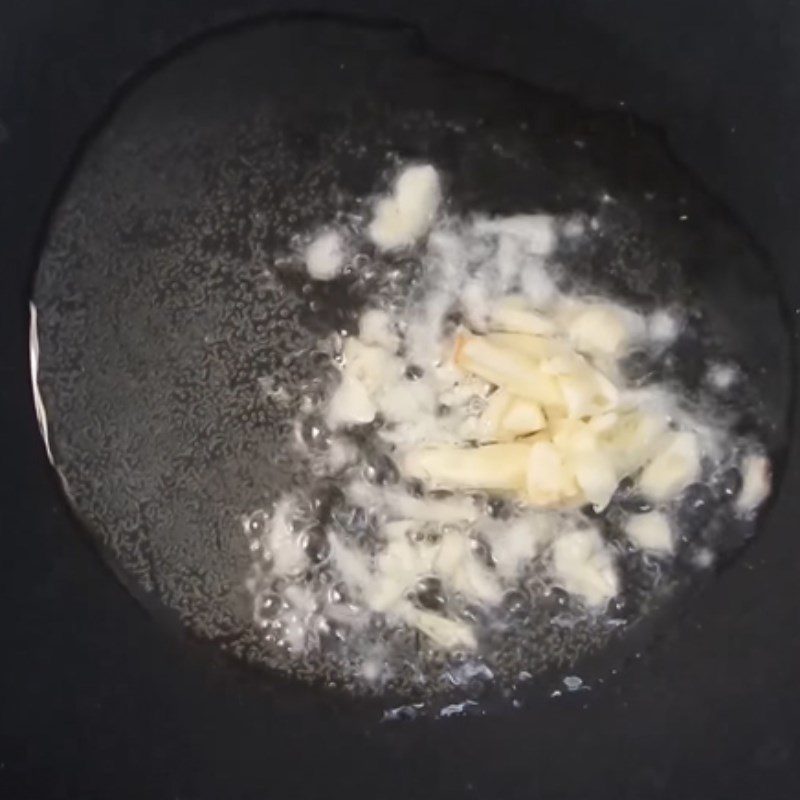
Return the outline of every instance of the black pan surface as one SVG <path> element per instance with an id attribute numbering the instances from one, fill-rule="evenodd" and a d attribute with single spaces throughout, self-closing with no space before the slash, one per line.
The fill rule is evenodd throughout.
<path id="1" fill-rule="evenodd" d="M 19 460 L 10 464 L 2 531 L 10 538 L 9 584 L 15 591 L 10 617 L 3 740 L 11 796 L 282 796 L 294 790 L 329 797 L 332 785 L 360 793 L 454 796 L 741 796 L 748 786 L 768 786 L 769 796 L 792 796 L 796 719 L 797 607 L 790 592 L 797 548 L 791 536 L 791 488 L 773 506 L 762 536 L 649 648 L 603 687 L 511 714 L 391 727 L 376 725 L 370 709 L 348 709 L 302 690 L 235 667 L 192 642 L 160 633 L 81 542 L 38 443 L 25 379 L 23 301 L 45 206 L 73 146 L 63 129 L 64 144 L 48 160 L 24 161 L 25 143 L 9 136 L 21 158 L 5 168 L 13 178 L 29 174 L 31 202 L 1 207 L 20 216 L 4 246 L 20 267 L 3 278 L 17 280 L 19 304 L 7 315 L 10 375 L 9 412 L 2 419 Z M 249 113 L 263 133 L 270 114 L 258 117 L 260 99 L 276 85 L 262 67 L 294 55 L 299 66 L 283 89 L 312 78 L 343 91 L 317 52 L 271 26 L 279 40 L 266 56 L 250 34 L 238 34 L 236 93 L 213 71 L 221 62 L 205 59 L 206 81 L 188 52 L 179 94 L 139 92 L 139 116 L 121 106 L 57 213 L 38 290 L 46 302 L 48 273 L 98 293 L 90 309 L 112 341 L 81 341 L 71 329 L 45 329 L 68 350 L 84 343 L 98 372 L 109 377 L 108 394 L 54 393 L 90 420 L 100 411 L 142 424 L 133 437 L 126 423 L 92 432 L 92 442 L 103 435 L 102 465 L 65 476 L 93 530 L 124 519 L 125 536 L 109 543 L 126 573 L 140 571 L 136 584 L 210 638 L 237 636 L 236 605 L 215 602 L 232 586 L 237 563 L 209 569 L 205 540 L 193 572 L 178 575 L 198 519 L 154 524 L 135 507 L 143 492 L 121 496 L 119 453 L 131 451 L 135 462 L 182 455 L 173 443 L 175 415 L 154 424 L 146 404 L 178 388 L 163 380 L 173 363 L 149 363 L 136 325 L 125 325 L 126 315 L 152 328 L 178 322 L 176 365 L 235 302 L 246 327 L 253 276 L 231 270 L 253 254 L 236 252 L 238 208 L 219 213 L 249 169 L 218 170 L 198 186 L 193 166 L 199 154 L 245 146 L 229 133 Z M 783 324 L 761 253 L 728 229 L 728 217 L 699 197 L 698 217 L 719 219 L 720 236 L 703 241 L 682 232 L 668 238 L 678 254 L 755 252 L 736 266 L 750 276 L 745 296 L 719 292 L 718 258 L 698 258 L 695 283 L 740 323 L 730 331 L 755 372 L 764 365 L 763 390 L 778 412 L 786 407 L 790 355 L 782 349 Z M 245 374 L 215 376 L 244 406 L 220 421 L 216 407 L 188 414 L 185 442 L 225 448 L 232 432 L 255 443 L 236 483 L 243 504 L 267 477 L 259 441 L 267 421 L 246 404 L 247 365 L 262 354 L 258 332 L 246 328 L 239 356 Z M 625 116 L 597 114 L 588 133 L 602 143 L 600 164 L 579 164 L 587 188 L 606 178 L 631 191 L 649 178 L 669 183 L 660 149 Z M 211 186 L 213 221 L 197 219 L 185 253 L 216 259 L 221 295 L 210 304 L 203 292 L 185 317 L 189 263 L 169 252 L 173 231 L 146 227 L 162 175 L 165 187 L 188 202 Z M 387 91 L 398 60 L 418 58 L 419 34 L 399 28 L 354 35 L 348 25 L 315 23 L 314 48 L 324 44 L 331 64 L 349 47 L 349 61 L 375 64 L 375 48 L 387 69 L 343 84 L 352 95 L 376 85 Z M 780 235 L 780 195 L 764 219 L 752 210 L 753 197 L 772 197 L 732 154 L 727 199 L 748 221 L 781 270 L 791 306 L 792 278 Z M 283 177 L 283 213 L 319 214 L 317 185 L 301 165 L 322 162 L 320 140 L 303 136 L 303 124 L 280 166 L 297 165 Z M 484 107 L 501 120 L 522 88 L 482 75 L 489 88 L 474 98 L 447 92 L 452 113 Z M 165 125 L 189 109 L 209 111 L 209 124 L 150 133 L 154 106 Z M 686 154 L 722 190 L 715 152 L 700 158 L 705 130 L 701 125 Z M 338 168 L 353 194 L 368 192 L 379 163 Z M 467 187 L 466 199 L 497 206 L 515 184 Z M 535 57 L 523 75 L 574 89 L 567 60 L 558 82 Z M 398 148 L 416 158 L 433 139 L 419 122 Z M 223 514 L 211 549 L 223 561 L 236 551 Z M 570 129 L 579 112 L 552 97 L 553 131 Z M 645 113 L 672 105 L 649 94 L 658 79 L 648 74 L 638 99 Z M 118 266 L 121 238 L 104 238 L 128 235 L 137 271 L 134 278 Z M 142 293 L 166 274 L 158 307 L 148 315 Z M 49 376 L 81 386 L 69 362 L 52 361 Z M 339 112 L 338 94 L 324 92 L 329 108 L 316 130 L 325 131 Z M 437 145 L 457 175 L 459 148 Z M 139 537 L 144 522 L 177 538 Z M 78 132 L 102 109 L 99 97 L 88 105 Z M 424 80 L 424 91 L 442 107 L 437 80 Z M 197 468 L 198 486 L 227 488 Z M 223 426 L 204 437 L 190 426 L 216 422 Z M 608 171 L 609 155 L 617 155 L 629 170 Z M 578 181 L 574 195 L 559 202 L 588 201 Z M 114 388 L 131 377 L 123 405 Z M 89 269 L 86 252 L 108 256 Z M 80 485 L 81 475 L 100 475 L 95 485 Z M 624 85 L 602 73 L 596 85 Z M 299 203 L 297 179 L 311 183 Z M 761 365 L 753 356 L 766 344 L 768 356 Z M 123 225 L 92 225 L 105 215 Z M 316 101 L 302 107 L 305 114 L 321 111 Z M 530 202 L 554 204 L 553 194 Z M 204 520 L 210 510 L 191 507 Z"/>

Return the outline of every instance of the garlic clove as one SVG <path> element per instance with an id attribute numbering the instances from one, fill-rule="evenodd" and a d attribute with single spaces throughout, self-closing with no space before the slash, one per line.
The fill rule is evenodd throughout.
<path id="1" fill-rule="evenodd" d="M 497 441 L 501 436 L 501 426 L 503 419 L 513 400 L 512 396 L 503 389 L 499 389 L 489 396 L 486 406 L 478 422 L 478 432 L 480 441 L 485 442 Z"/>
<path id="2" fill-rule="evenodd" d="M 530 446 L 523 443 L 487 444 L 476 448 L 442 447 L 414 450 L 407 453 L 402 463 L 403 471 L 407 476 L 421 480 L 433 487 L 447 488 L 478 489 L 501 491 L 515 491 L 521 489 L 525 484 Z"/>
<path id="3" fill-rule="evenodd" d="M 748 455 L 743 459 L 741 467 L 742 481 L 742 487 L 735 501 L 736 510 L 743 515 L 749 514 L 756 510 L 764 501 L 770 493 L 771 485 L 771 469 L 769 460 L 763 455 Z"/>
<path id="4" fill-rule="evenodd" d="M 441 189 L 439 175 L 431 165 L 418 165 L 407 168 L 400 174 L 395 182 L 392 195 L 381 199 L 375 206 L 374 217 L 368 229 L 369 238 L 382 250 L 394 250 L 410 246 L 427 233 L 433 223 L 441 201 Z"/>
<path id="5" fill-rule="evenodd" d="M 344 374 L 339 385 L 331 397 L 327 410 L 326 419 L 329 426 L 334 429 L 344 426 L 368 424 L 374 419 L 377 412 L 377 408 L 365 384 L 354 375 Z"/>
<path id="6" fill-rule="evenodd" d="M 698 442 L 695 434 L 686 431 L 668 434 L 665 438 L 665 446 L 645 467 L 639 479 L 639 487 L 646 496 L 659 501 L 666 500 L 676 495 L 700 476 L 700 455 Z"/>
<path id="7" fill-rule="evenodd" d="M 598 439 L 597 435 L 586 422 L 579 420 L 566 418 L 560 420 L 556 420 L 551 423 L 552 442 L 564 453 L 571 454 L 595 451 L 598 446 Z"/>
<path id="8" fill-rule="evenodd" d="M 533 505 L 545 507 L 556 505 L 562 500 L 575 498 L 579 492 L 574 476 L 565 461 L 562 453 L 551 441 L 539 441 L 531 445 L 528 463 L 526 489 L 526 499 Z"/>
<path id="9" fill-rule="evenodd" d="M 555 324 L 549 319 L 529 309 L 521 298 L 511 298 L 503 302 L 497 304 L 490 310 L 489 321 L 489 328 L 493 331 L 535 335 L 553 335 L 556 330 Z"/>
<path id="10" fill-rule="evenodd" d="M 501 438 L 507 438 L 511 439 L 539 431 L 546 427 L 546 419 L 540 406 L 532 401 L 521 398 L 512 398 L 504 413 L 499 427 L 501 434 Z"/>
<path id="11" fill-rule="evenodd" d="M 602 511 L 609 503 L 619 483 L 619 479 L 610 458 L 600 452 L 583 452 L 572 456 L 569 462 L 575 476 L 576 483 L 580 488 L 586 500 L 593 505 L 595 511 Z"/>
<path id="12" fill-rule="evenodd" d="M 641 336 L 645 330 L 644 320 L 636 313 L 621 306 L 609 303 L 590 302 L 584 303 L 568 304 L 561 315 L 568 337 L 577 350 L 594 356 L 617 358 L 622 354 L 632 340 Z"/>
<path id="13" fill-rule="evenodd" d="M 455 361 L 461 368 L 503 388 L 512 394 L 532 400 L 543 405 L 558 405 L 564 402 L 556 382 L 551 376 L 543 374 L 534 360 L 519 352 L 500 348 L 483 337 L 475 337 L 461 336 L 458 341 L 456 347 Z"/>
<path id="14" fill-rule="evenodd" d="M 625 525 L 625 532 L 630 541 L 638 548 L 652 552 L 668 554 L 672 552 L 674 548 L 672 532 L 667 517 L 662 513 L 654 511 L 635 515 L 630 518 Z"/>
<path id="15" fill-rule="evenodd" d="M 562 354 L 569 353 L 567 346 L 557 340 L 545 336 L 508 332 L 490 332 L 485 337 L 486 341 L 495 346 L 507 350 L 515 351 L 536 361 L 540 361 L 546 358 L 552 358 Z"/>
<path id="16" fill-rule="evenodd" d="M 420 610 L 408 604 L 408 607 L 404 609 L 403 615 L 408 623 L 415 627 L 442 648 L 449 650 L 457 648 L 473 649 L 477 648 L 477 641 L 470 627 L 465 623 L 453 620 L 433 612 Z"/>
<path id="17" fill-rule="evenodd" d="M 655 456 L 661 446 L 668 427 L 668 421 L 663 415 L 636 411 L 620 414 L 616 423 L 600 435 L 600 446 L 608 449 L 609 455 L 613 460 L 618 473 L 621 477 L 632 474 Z"/>
<path id="18" fill-rule="evenodd" d="M 571 531 L 562 535 L 555 540 L 552 547 L 552 563 L 555 576 L 560 585 L 569 593 L 581 597 L 589 607 L 600 609 L 619 592 L 619 580 L 613 560 L 598 532 L 593 529 Z"/>

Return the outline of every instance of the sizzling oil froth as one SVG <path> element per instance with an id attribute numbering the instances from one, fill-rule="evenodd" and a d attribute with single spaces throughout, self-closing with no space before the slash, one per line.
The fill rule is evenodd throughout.
<path id="1" fill-rule="evenodd" d="M 295 488 L 242 519 L 254 560 L 246 584 L 253 598 L 253 623 L 289 663 L 317 664 L 327 679 L 359 691 L 433 693 L 454 690 L 471 701 L 485 694 L 488 684 L 509 689 L 544 669 L 567 662 L 574 639 L 601 643 L 666 597 L 686 570 L 708 568 L 726 544 L 751 533 L 754 510 L 768 492 L 768 463 L 757 440 L 731 433 L 743 409 L 731 402 L 732 381 L 722 380 L 714 351 L 698 334 L 699 310 L 687 307 L 635 309 L 564 279 L 563 252 L 574 254 L 603 232 L 601 219 L 526 213 L 506 217 L 454 216 L 441 209 L 438 174 L 429 166 L 413 166 L 400 173 L 387 193 L 372 203 L 371 216 L 299 238 L 283 269 L 312 278 L 301 289 L 312 297 L 320 281 L 343 281 L 355 299 L 350 324 L 322 335 L 317 350 L 335 367 L 309 383 L 295 420 L 294 454 Z M 663 454 L 653 452 L 617 474 L 609 501 L 544 509 L 488 485 L 427 487 L 408 469 L 409 455 L 431 446 L 476 444 L 493 395 L 491 384 L 463 373 L 448 355 L 463 331 L 481 334 L 496 328 L 497 305 L 512 302 L 503 324 L 552 327 L 608 378 L 622 408 L 665 420 Z M 683 340 L 699 350 L 711 376 L 704 391 L 688 394 L 674 352 Z M 335 270 L 319 260 L 335 251 Z M 626 446 L 628 455 L 638 446 L 634 437 Z M 280 398 L 280 385 L 267 390 Z"/>

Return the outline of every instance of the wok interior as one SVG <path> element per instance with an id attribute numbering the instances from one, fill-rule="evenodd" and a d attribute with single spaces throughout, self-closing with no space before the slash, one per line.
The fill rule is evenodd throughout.
<path id="1" fill-rule="evenodd" d="M 342 288 L 319 287 L 311 299 L 276 266 L 297 233 L 365 210 L 362 202 L 401 162 L 434 162 L 446 178 L 453 210 L 509 213 L 531 210 L 601 215 L 609 235 L 563 259 L 572 281 L 644 306 L 696 303 L 706 311 L 705 330 L 753 379 L 752 425 L 776 454 L 784 445 L 790 397 L 789 345 L 773 277 L 760 252 L 721 207 L 669 155 L 661 138 L 626 112 L 589 111 L 570 101 L 509 80 L 456 67 L 412 47 L 406 34 L 323 21 L 266 25 L 210 38 L 154 71 L 126 94 L 84 154 L 52 220 L 34 292 L 41 350 L 39 379 L 56 466 L 73 507 L 138 597 L 247 661 L 281 669 L 251 625 L 251 607 L 241 581 L 249 561 L 240 516 L 291 484 L 293 477 L 287 445 L 293 414 L 266 397 L 259 387 L 265 376 L 288 387 L 293 398 L 321 365 L 313 354 L 320 332 L 349 324 L 365 299 Z M 576 635 L 549 644 L 564 664 L 593 653 L 600 642 Z M 685 385 L 701 380 L 691 346 L 679 353 Z M 295 674 L 316 675 L 311 663 L 291 666 Z"/>

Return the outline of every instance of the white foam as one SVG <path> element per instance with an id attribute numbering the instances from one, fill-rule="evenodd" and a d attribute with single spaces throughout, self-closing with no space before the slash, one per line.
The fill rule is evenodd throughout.
<path id="1" fill-rule="evenodd" d="M 553 217 L 543 214 L 520 214 L 506 217 L 484 218 L 478 217 L 475 221 L 473 228 L 478 235 L 495 235 L 501 238 L 515 239 L 527 253 L 542 256 L 546 256 L 552 253 L 557 240 Z"/>
<path id="2" fill-rule="evenodd" d="M 681 324 L 678 318 L 672 313 L 664 309 L 660 309 L 653 312 L 648 319 L 648 334 L 650 339 L 654 342 L 660 345 L 665 346 L 673 342 L 679 336 L 681 328 Z"/>
<path id="3" fill-rule="evenodd" d="M 556 298 L 558 291 L 555 283 L 547 270 L 543 259 L 539 257 L 526 259 L 520 270 L 520 278 L 521 292 L 533 308 L 542 310 L 549 307 Z"/>
<path id="4" fill-rule="evenodd" d="M 732 364 L 714 363 L 709 368 L 707 374 L 707 379 L 713 388 L 719 391 L 725 391 L 731 387 L 738 379 L 740 374 L 738 368 Z"/>

